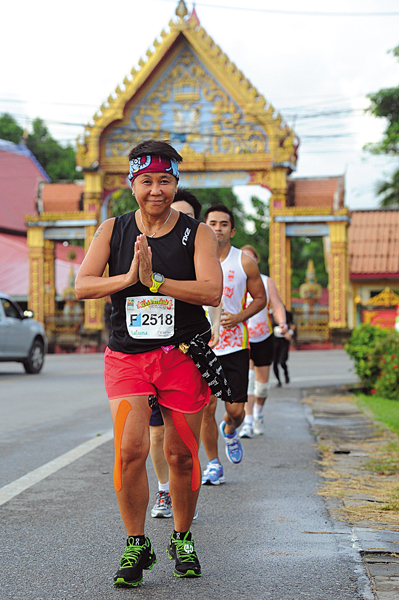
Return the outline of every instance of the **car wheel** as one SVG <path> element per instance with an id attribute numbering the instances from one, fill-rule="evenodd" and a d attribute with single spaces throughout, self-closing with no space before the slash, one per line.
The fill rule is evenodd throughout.
<path id="1" fill-rule="evenodd" d="M 44 362 L 44 348 L 43 343 L 39 340 L 35 340 L 32 345 L 27 359 L 23 363 L 26 372 L 31 374 L 35 374 L 40 372 L 43 366 Z"/>

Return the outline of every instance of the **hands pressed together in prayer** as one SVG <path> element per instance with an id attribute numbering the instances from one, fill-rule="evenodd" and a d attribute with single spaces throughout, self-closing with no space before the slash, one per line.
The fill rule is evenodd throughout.
<path id="1" fill-rule="evenodd" d="M 137 236 L 134 248 L 134 256 L 129 270 L 126 276 L 127 278 L 127 287 L 135 284 L 139 281 L 144 285 L 148 287 L 152 286 L 152 280 L 151 276 L 153 272 L 152 265 L 152 256 L 151 249 L 148 244 L 146 235 L 142 234 Z"/>

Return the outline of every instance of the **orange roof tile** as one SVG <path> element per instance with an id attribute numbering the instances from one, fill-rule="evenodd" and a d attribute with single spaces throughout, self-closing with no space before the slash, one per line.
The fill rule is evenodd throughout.
<path id="1" fill-rule="evenodd" d="M 337 176 L 335 177 L 327 177 L 305 178 L 292 179 L 289 184 L 288 193 L 288 205 L 298 207 L 329 207 L 334 211 L 343 207 L 344 195 L 344 176 Z"/>
<path id="2" fill-rule="evenodd" d="M 43 183 L 41 187 L 40 196 L 42 203 L 42 210 L 45 212 L 73 212 L 82 210 L 81 200 L 84 189 L 83 185 L 75 183 Z"/>
<path id="3" fill-rule="evenodd" d="M 351 215 L 351 224 L 349 228 L 349 249 L 350 271 L 351 277 L 366 277 L 387 276 L 399 278 L 399 210 L 386 210 L 353 211 Z"/>

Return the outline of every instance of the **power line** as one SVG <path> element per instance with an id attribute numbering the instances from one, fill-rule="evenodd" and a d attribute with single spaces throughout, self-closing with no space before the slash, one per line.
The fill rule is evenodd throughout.
<path id="1" fill-rule="evenodd" d="M 326 12 L 320 11 L 302 11 L 294 10 L 274 9 L 256 8 L 241 6 L 227 6 L 203 3 L 197 1 L 194 5 L 209 8 L 215 8 L 220 9 L 262 13 L 268 14 L 300 16 L 309 17 L 307 16 L 324 17 L 382 17 L 399 16 L 399 12 L 334 12 L 330 11 Z M 175 4 L 175 0 L 157 0 L 171 3 Z"/>

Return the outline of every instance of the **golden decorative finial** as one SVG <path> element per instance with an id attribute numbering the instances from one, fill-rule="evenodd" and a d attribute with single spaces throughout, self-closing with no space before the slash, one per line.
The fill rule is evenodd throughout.
<path id="1" fill-rule="evenodd" d="M 188 11 L 185 3 L 184 0 L 179 0 L 179 3 L 175 12 L 176 15 L 182 19 L 188 14 Z"/>

